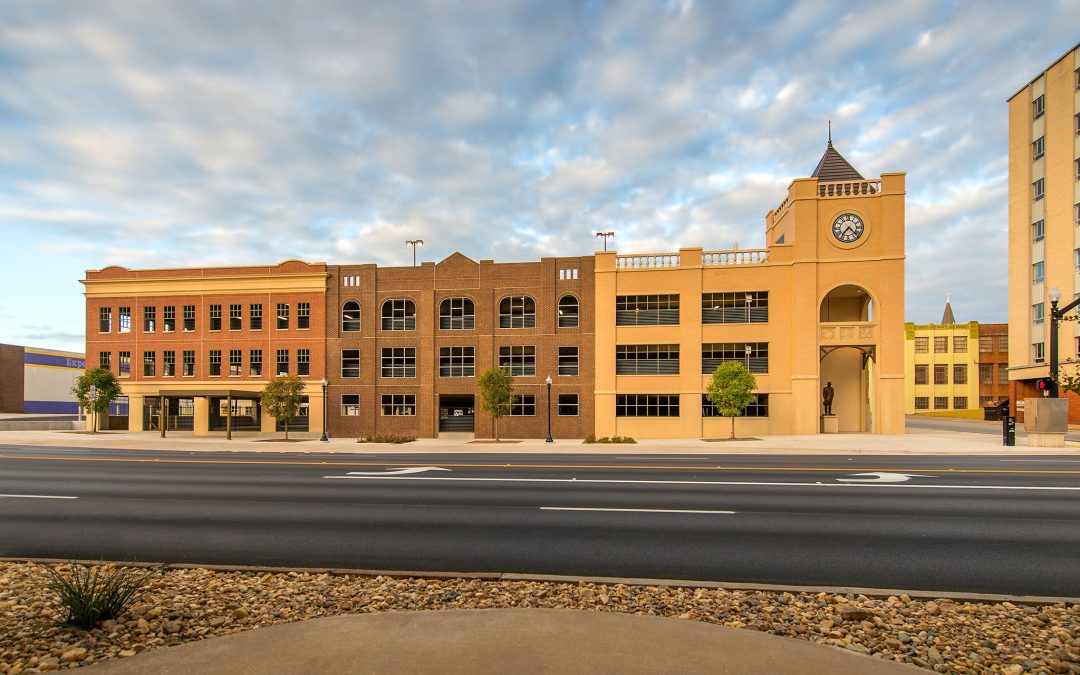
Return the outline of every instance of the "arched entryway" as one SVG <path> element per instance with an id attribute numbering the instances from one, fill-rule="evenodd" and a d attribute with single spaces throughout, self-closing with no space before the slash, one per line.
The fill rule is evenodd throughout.
<path id="1" fill-rule="evenodd" d="M 873 409 L 876 353 L 878 340 L 877 326 L 873 319 L 875 308 L 871 294 L 860 286 L 848 284 L 835 287 L 822 298 L 819 311 L 819 387 L 823 388 L 831 381 L 834 391 L 833 412 L 837 418 L 837 426 L 840 432 L 874 432 Z"/>

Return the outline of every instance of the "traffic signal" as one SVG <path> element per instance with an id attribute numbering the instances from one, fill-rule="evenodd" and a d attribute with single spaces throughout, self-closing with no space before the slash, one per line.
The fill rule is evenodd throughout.
<path id="1" fill-rule="evenodd" d="M 1036 380 L 1036 387 L 1038 391 L 1043 392 L 1048 392 L 1052 391 L 1052 386 L 1053 382 L 1052 378 L 1045 377 Z"/>

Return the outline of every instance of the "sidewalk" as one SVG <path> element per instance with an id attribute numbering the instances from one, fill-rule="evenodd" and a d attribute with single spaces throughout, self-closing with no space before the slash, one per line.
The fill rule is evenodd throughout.
<path id="1" fill-rule="evenodd" d="M 855 673 L 866 675 L 898 675 L 925 672 L 919 668 L 807 641 L 684 620 L 608 612 L 541 609 L 508 609 L 500 610 L 454 610 L 343 615 L 259 629 L 158 650 L 86 667 L 86 673 L 165 675 L 216 672 L 239 674 L 310 673 L 440 673 L 477 675 L 511 673 L 657 673 L 777 675 L 803 675 Z"/>
<path id="2" fill-rule="evenodd" d="M 1004 448 L 998 435 L 934 430 L 913 430 L 903 435 L 881 435 L 856 433 L 801 436 L 766 436 L 756 440 L 708 441 L 697 439 L 643 439 L 634 444 L 585 444 L 580 440 L 560 439 L 548 444 L 542 439 L 529 439 L 496 443 L 489 441 L 478 442 L 460 439 L 421 439 L 405 444 L 362 444 L 351 438 L 333 438 L 324 443 L 312 438 L 288 443 L 275 441 L 282 435 L 236 434 L 231 442 L 221 436 L 195 437 L 189 433 L 172 432 L 164 439 L 156 432 L 101 432 L 94 434 L 66 431 L 0 431 L 0 444 L 13 445 L 107 449 L 174 450 L 196 452 L 399 454 L 424 454 L 447 453 L 472 454 L 540 453 L 549 454 L 708 454 L 929 454 L 952 455 L 977 454 L 1080 454 L 1080 445 L 1068 442 L 1066 448 L 1028 448 L 1024 438 L 1018 438 L 1016 447 Z"/>

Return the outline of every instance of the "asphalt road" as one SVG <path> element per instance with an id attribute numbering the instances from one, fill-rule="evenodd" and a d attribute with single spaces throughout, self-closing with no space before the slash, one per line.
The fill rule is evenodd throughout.
<path id="1" fill-rule="evenodd" d="M 407 455 L 249 455 L 0 446 L 0 556 L 18 556 L 438 571 L 481 571 L 659 578 L 1072 596 L 1080 594 L 1080 457 L 817 456 Z"/>

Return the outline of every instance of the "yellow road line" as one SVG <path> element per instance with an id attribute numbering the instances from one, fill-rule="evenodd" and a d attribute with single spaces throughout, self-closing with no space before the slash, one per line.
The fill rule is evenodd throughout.
<path id="1" fill-rule="evenodd" d="M 786 471 L 819 472 L 868 473 L 875 472 L 910 473 L 930 471 L 937 473 L 956 473 L 1080 475 L 1080 470 L 969 469 L 945 468 L 872 468 L 848 466 L 844 467 L 771 467 L 704 465 L 691 466 L 645 465 L 605 465 L 482 463 L 414 463 L 306 461 L 238 460 L 106 458 L 96 457 L 51 457 L 0 455 L 0 459 L 22 460 L 171 464 L 277 465 L 292 466 L 338 466 L 417 467 L 488 468 L 577 469 L 677 470 L 682 471 L 757 471 L 780 472 Z"/>

